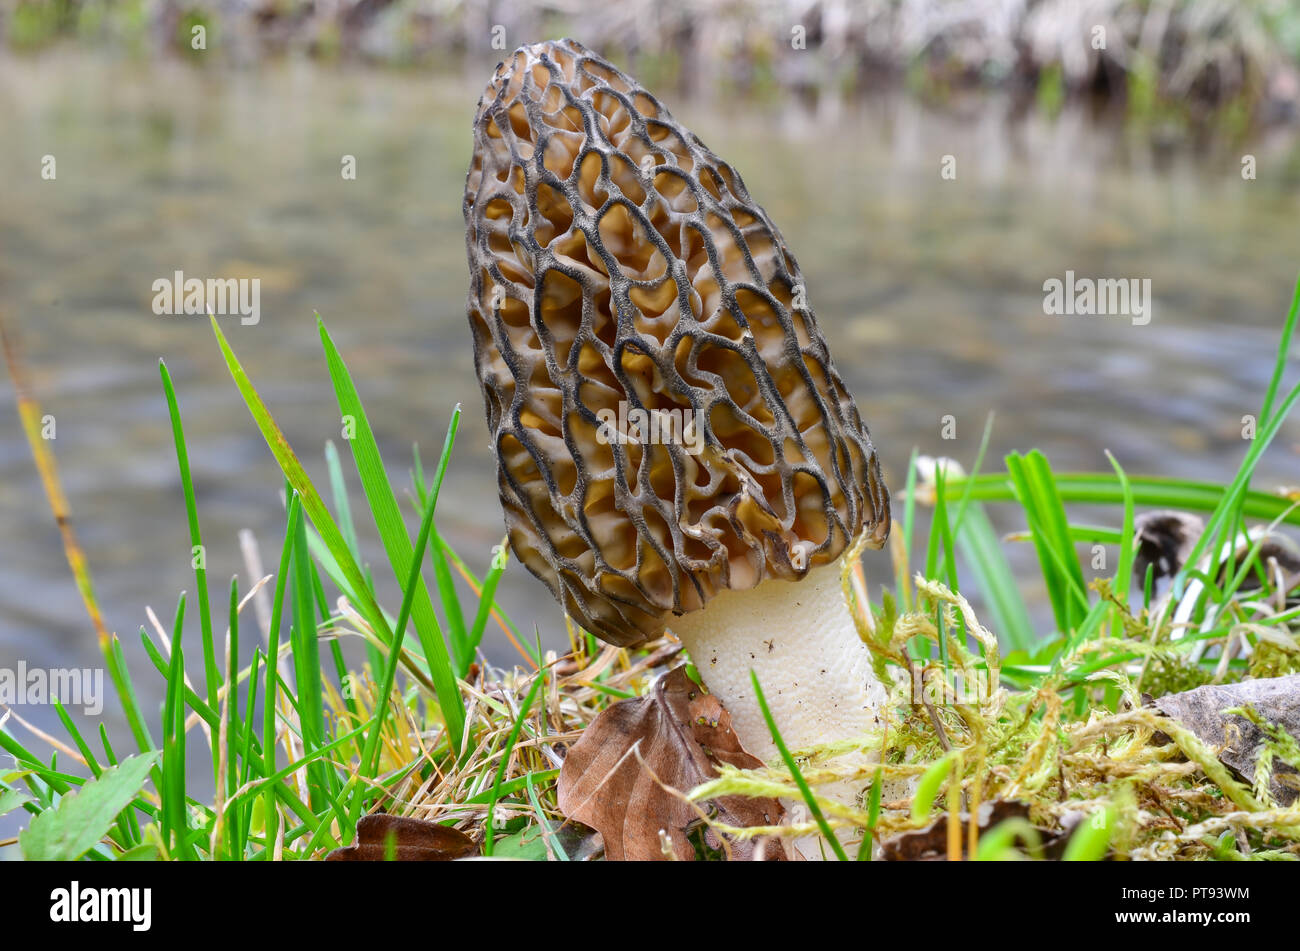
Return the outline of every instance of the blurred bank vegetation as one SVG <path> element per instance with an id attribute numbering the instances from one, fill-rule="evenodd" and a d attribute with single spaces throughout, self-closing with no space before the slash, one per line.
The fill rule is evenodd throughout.
<path id="1" fill-rule="evenodd" d="M 401 67 L 443 66 L 496 53 L 539 38 L 569 34 L 627 67 L 653 88 L 707 89 L 762 95 L 784 91 L 854 93 L 895 84 L 940 101 L 973 88 L 1009 89 L 1052 111 L 1073 97 L 1155 116 L 1171 110 L 1194 117 L 1225 114 L 1256 124 L 1296 120 L 1300 112 L 1300 0 L 617 0 L 98 0 L 15 0 L 0 7 L 0 48 L 7 55 L 30 55 L 72 44 L 143 59 L 174 58 L 241 66 L 283 56 L 303 56 L 329 62 L 365 62 Z"/>

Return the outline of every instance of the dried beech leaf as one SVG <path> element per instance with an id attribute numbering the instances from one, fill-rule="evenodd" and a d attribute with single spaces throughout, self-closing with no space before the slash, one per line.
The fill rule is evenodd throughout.
<path id="1" fill-rule="evenodd" d="M 1222 711 L 1250 706 L 1263 718 L 1300 740 L 1300 674 L 1285 677 L 1250 680 L 1228 685 L 1209 685 L 1155 699 L 1154 704 L 1162 713 L 1179 721 L 1213 749 L 1219 750 L 1219 758 L 1249 782 L 1253 780 L 1256 760 L 1263 746 L 1264 735 L 1260 729 L 1239 715 L 1224 716 Z M 1275 800 L 1285 806 L 1295 801 L 1300 790 L 1300 775 L 1278 760 L 1274 760 L 1274 772 L 1270 789 Z"/>
<path id="2" fill-rule="evenodd" d="M 373 814 L 361 818 L 357 827 L 357 838 L 353 845 L 334 850 L 326 856 L 326 861 L 384 861 L 388 854 L 388 837 L 393 836 L 393 858 L 398 861 L 447 861 L 479 855 L 479 846 L 464 833 L 451 827 L 421 819 L 383 814 Z"/>
<path id="3" fill-rule="evenodd" d="M 665 858 L 659 832 L 665 831 L 675 858 L 689 860 L 696 856 L 689 835 L 700 819 L 697 810 L 663 786 L 685 793 L 716 775 L 719 762 L 746 769 L 761 766 L 761 761 L 744 750 L 730 725 L 730 716 L 719 700 L 690 679 L 683 666 L 657 680 L 648 696 L 615 703 L 588 725 L 565 759 L 558 782 L 558 806 L 568 818 L 585 824 L 602 833 L 607 857 L 612 860 L 653 860 Z M 778 824 L 784 811 L 778 800 L 731 796 L 698 804 L 724 823 L 738 827 Z M 760 852 L 758 840 L 728 841 L 732 859 L 751 860 Z M 779 841 L 767 839 L 761 851 L 766 858 L 786 858 Z M 714 849 L 723 845 L 710 829 L 705 842 Z"/>

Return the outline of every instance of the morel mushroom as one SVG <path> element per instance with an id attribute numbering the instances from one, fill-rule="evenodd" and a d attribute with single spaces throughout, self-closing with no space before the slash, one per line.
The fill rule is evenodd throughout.
<path id="1" fill-rule="evenodd" d="M 859 537 L 880 548 L 890 527 L 888 495 L 867 429 L 834 366 L 806 299 L 803 278 L 779 231 L 749 195 L 739 175 L 680 124 L 636 82 L 571 39 L 522 47 L 499 66 L 478 107 L 464 209 L 471 280 L 468 311 L 511 548 L 581 626 L 610 643 L 631 646 L 671 629 L 684 642 L 706 683 L 728 708 L 743 744 L 762 757 L 774 751 L 748 677 L 756 670 L 784 737 L 794 747 L 858 736 L 870 730 L 883 695 L 840 588 L 841 559 Z"/>

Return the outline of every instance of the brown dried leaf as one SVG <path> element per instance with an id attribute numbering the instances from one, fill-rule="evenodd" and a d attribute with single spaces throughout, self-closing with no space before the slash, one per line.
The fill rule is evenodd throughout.
<path id="1" fill-rule="evenodd" d="M 588 725 L 565 759 L 558 782 L 558 806 L 567 817 L 600 831 L 610 860 L 655 860 L 665 858 L 659 832 L 664 830 L 675 858 L 690 861 L 696 854 L 688 835 L 700 820 L 698 809 L 663 787 L 685 793 L 716 775 L 716 765 L 723 762 L 743 769 L 761 766 L 762 762 L 742 748 L 721 701 L 690 679 L 683 665 L 660 678 L 646 696 L 613 704 Z M 723 823 L 739 827 L 778 824 L 784 811 L 778 800 L 729 796 L 698 805 Z M 727 840 L 732 860 L 749 860 L 760 856 L 759 840 Z M 762 856 L 784 860 L 785 853 L 777 839 L 762 840 Z M 714 849 L 724 845 L 710 829 L 705 840 Z"/>
<path id="2" fill-rule="evenodd" d="M 1228 685 L 1209 685 L 1155 699 L 1154 705 L 1162 713 L 1179 721 L 1210 747 L 1219 751 L 1219 758 L 1249 782 L 1253 780 L 1256 760 L 1263 747 L 1264 734 L 1258 727 L 1238 715 L 1223 716 L 1222 710 L 1251 706 L 1264 719 L 1300 739 L 1300 674 L 1283 677 L 1250 680 Z M 1296 800 L 1300 786 L 1300 776 L 1287 765 L 1275 760 L 1271 791 L 1275 800 L 1285 806 Z"/>
<path id="3" fill-rule="evenodd" d="M 387 843 L 390 835 L 394 837 L 394 858 L 398 861 L 447 861 L 479 855 L 479 846 L 464 833 L 451 827 L 421 819 L 383 814 L 371 814 L 358 821 L 356 842 L 352 845 L 334 850 L 326 856 L 325 861 L 384 861 L 387 855 Z"/>

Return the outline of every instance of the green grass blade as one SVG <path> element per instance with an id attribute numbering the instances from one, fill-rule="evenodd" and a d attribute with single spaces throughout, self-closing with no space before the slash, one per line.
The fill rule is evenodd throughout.
<path id="1" fill-rule="evenodd" d="M 377 769 L 379 744 L 400 657 L 406 627 L 410 614 L 416 590 L 420 585 L 419 570 L 430 535 L 437 502 L 437 491 L 428 497 L 410 564 L 398 620 L 395 627 L 396 635 L 391 642 L 376 695 L 376 708 L 370 724 L 361 761 L 361 769 L 372 775 Z M 344 837 L 349 840 L 353 834 L 366 790 L 359 785 L 349 805 L 349 820 Z M 459 753 L 459 737 L 449 737 L 453 751 Z"/>
<path id="2" fill-rule="evenodd" d="M 994 421 L 994 414 L 990 412 L 988 416 L 974 464 L 970 473 L 977 476 L 982 470 L 983 464 L 991 438 L 991 434 Z M 953 533 L 959 533 L 966 513 L 971 500 L 972 483 L 968 481 L 966 486 L 961 495 L 956 514 L 952 527 Z"/>
<path id="3" fill-rule="evenodd" d="M 847 861 L 848 857 L 843 847 L 833 833 L 806 781 L 789 751 L 778 729 L 755 672 L 750 670 L 751 680 L 760 709 L 773 740 L 783 761 L 790 773 L 819 828 L 824 839 L 830 846 L 840 861 Z"/>
<path id="4" fill-rule="evenodd" d="M 901 611 L 910 611 L 913 607 L 912 599 L 907 595 L 910 590 L 909 582 L 914 534 L 913 534 L 915 513 L 917 466 L 918 451 L 914 447 L 909 460 L 905 485 L 903 529 L 902 537 L 904 556 L 897 568 L 895 583 Z"/>
<path id="5" fill-rule="evenodd" d="M 860 843 L 857 857 L 857 861 L 870 861 L 875 830 L 881 809 L 883 785 L 883 767 L 878 766 L 873 776 L 873 780 L 869 790 L 867 799 L 868 811 L 868 823 L 863 833 L 863 837 Z"/>
<path id="6" fill-rule="evenodd" d="M 135 845 L 141 843 L 141 835 L 139 826 L 135 816 L 135 811 L 131 809 L 124 812 L 119 820 L 123 827 L 123 832 L 126 842 L 130 845 Z M 111 744 L 106 725 L 102 721 L 99 725 L 99 735 L 104 753 L 106 763 L 110 766 L 117 766 L 120 762 Z M 155 776 L 160 775 L 155 756 L 155 762 L 151 769 L 151 775 Z"/>
<path id="7" fill-rule="evenodd" d="M 1046 456 L 1041 451 L 1033 450 L 1025 457 L 1039 504 L 1038 510 L 1045 530 L 1050 534 L 1051 549 L 1055 554 L 1054 559 L 1066 585 L 1066 603 L 1069 607 L 1071 628 L 1078 624 L 1088 609 L 1089 602 L 1086 593 L 1086 584 L 1077 551 L 1069 532 L 1067 517 L 1063 502 L 1057 492 L 1055 480 Z"/>
<path id="8" fill-rule="evenodd" d="M 1200 512 L 1213 512 L 1225 498 L 1225 487 L 1219 484 L 1161 477 L 1128 475 L 1134 506 L 1141 508 L 1170 508 Z M 1124 505 L 1124 487 L 1113 472 L 1053 473 L 1056 490 L 1061 502 L 1119 507 Z M 1252 519 L 1271 520 L 1285 514 L 1284 524 L 1300 525 L 1300 511 L 1289 511 L 1291 500 L 1273 493 L 1248 490 L 1242 495 L 1242 514 Z M 969 497 L 976 502 L 1018 502 L 1009 472 L 983 474 L 968 480 L 974 483 Z M 945 497 L 950 501 L 957 501 L 967 488 L 967 479 L 950 476 L 945 485 Z"/>
<path id="9" fill-rule="evenodd" d="M 263 776 L 274 775 L 276 759 L 276 732 L 275 723 L 280 679 L 277 673 L 283 607 L 295 538 L 302 520 L 301 498 L 295 490 L 289 495 L 285 534 L 275 586 L 270 628 L 268 634 L 267 676 L 263 704 Z M 264 821 L 267 843 L 273 842 L 278 832 L 278 816 L 274 789 L 269 789 L 264 802 Z"/>
<path id="10" fill-rule="evenodd" d="M 494 779 L 484 830 L 483 855 L 490 858 L 494 845 L 494 815 L 499 797 L 501 784 L 523 724 L 536 699 L 538 693 L 546 678 L 546 671 L 539 671 L 536 675 L 516 718 L 506 742 Z"/>
<path id="11" fill-rule="evenodd" d="M 478 606 L 474 620 L 468 636 L 467 649 L 471 661 L 481 642 L 494 605 L 495 592 L 507 566 L 508 560 L 506 553 L 507 548 L 499 549 L 499 555 L 494 555 L 490 568 L 481 585 Z"/>
<path id="12" fill-rule="evenodd" d="M 254 652 L 248 683 L 243 721 L 243 736 L 239 751 L 238 785 L 242 786 L 250 780 L 254 752 L 254 730 L 253 721 L 261 666 L 264 656 L 258 647 Z M 239 836 L 234 851 L 236 858 L 246 856 L 248 837 L 252 826 L 253 805 L 251 801 L 239 807 L 237 811 Z"/>
<path id="13" fill-rule="evenodd" d="M 301 497 L 303 508 L 349 584 L 350 594 L 354 604 L 378 637 L 386 643 L 391 643 L 392 633 L 363 573 L 352 556 L 341 533 L 320 496 L 227 342 L 214 318 L 211 324 L 233 379 L 285 476 Z M 458 751 L 464 724 L 463 703 L 446 659 L 444 646 L 443 651 L 444 668 L 434 680 L 439 703 L 453 745 Z"/>
<path id="14" fill-rule="evenodd" d="M 456 676 L 464 678 L 474 657 L 469 647 L 469 637 L 462 610 L 442 543 L 435 526 L 430 550 L 434 568 L 435 580 L 447 625 L 453 663 Z"/>
<path id="15" fill-rule="evenodd" d="M 1018 585 L 1003 551 L 1000 540 L 982 504 L 973 502 L 966 510 L 956 541 L 959 552 L 974 577 L 977 590 L 981 594 L 993 620 L 993 628 L 1009 650 L 1029 650 L 1036 641 L 1034 627 Z"/>
<path id="16" fill-rule="evenodd" d="M 159 367 L 168 406 L 180 476 L 182 484 L 191 543 L 191 558 L 195 574 L 208 705 L 215 707 L 221 676 L 216 659 L 212 628 L 206 573 L 206 550 L 203 545 L 187 449 L 176 395 L 166 364 L 160 360 Z M 213 753 L 215 774 L 217 752 L 214 748 Z"/>
<path id="17" fill-rule="evenodd" d="M 194 858 L 188 834 L 189 828 L 186 789 L 184 677 L 183 651 L 178 643 L 173 642 L 164 706 L 164 740 L 162 760 L 163 787 L 159 790 L 164 821 L 164 842 L 172 844 L 173 856 L 180 858 Z"/>
<path id="18" fill-rule="evenodd" d="M 471 635 L 471 653 L 477 649 L 490 616 L 496 614 L 514 639 L 514 643 L 529 660 L 535 669 L 542 665 L 543 659 L 536 649 L 527 646 L 518 627 L 501 605 L 494 602 L 494 595 L 500 572 L 505 572 L 509 562 L 509 543 L 504 537 L 499 547 L 494 546 L 488 576 L 485 580 L 481 581 L 451 546 L 443 542 L 447 556 L 470 585 L 478 594 L 480 600 L 475 620 L 477 633 Z M 492 593 L 485 605 L 483 598 L 488 581 L 492 582 Z M 492 581 L 491 574 L 498 571 L 497 581 Z M 479 615 L 482 615 L 483 623 L 479 626 Z M 597 648 L 593 653 L 599 653 Z"/>
<path id="19" fill-rule="evenodd" d="M 233 796 L 238 786 L 238 759 L 241 731 L 238 700 L 239 668 L 239 623 L 238 612 L 239 600 L 238 577 L 231 578 L 229 596 L 228 638 L 224 706 L 225 710 L 224 720 L 226 735 L 226 785 L 225 798 L 228 802 Z M 236 815 L 233 820 L 235 828 L 223 828 L 226 839 L 226 854 L 232 860 L 236 859 L 235 844 L 240 838 Z"/>
<path id="20" fill-rule="evenodd" d="M 158 749 L 140 711 L 138 699 L 123 654 L 120 640 L 116 635 L 112 635 L 109 650 L 106 655 L 108 669 L 116 691 L 122 705 L 127 722 L 140 753 L 152 752 Z M 161 774 L 157 773 L 155 778 L 160 780 Z"/>
<path id="21" fill-rule="evenodd" d="M 342 471 L 339 455 L 333 441 L 329 439 L 325 445 L 325 456 L 332 498 L 337 515 L 336 520 L 343 538 L 354 559 L 359 563 L 362 561 L 355 525 L 352 515 L 345 478 Z"/>
<path id="22" fill-rule="evenodd" d="M 1063 503 L 1045 459 L 1036 450 L 1024 456 L 1014 452 L 1006 457 L 1007 467 L 1030 529 L 1058 629 L 1065 634 L 1073 631 L 1082 620 L 1088 609 L 1087 595 L 1077 554 L 1069 534 Z"/>
<path id="23" fill-rule="evenodd" d="M 1245 503 L 1254 469 L 1300 397 L 1300 384 L 1297 384 L 1282 401 L 1276 414 L 1261 425 L 1242 462 L 1237 475 L 1224 493 L 1219 504 L 1206 524 L 1205 530 L 1187 558 L 1186 562 L 1173 581 L 1174 598 L 1181 597 L 1188 573 L 1213 541 L 1217 541 L 1219 547 L 1226 545 L 1234 537 L 1231 530 L 1246 513 Z M 1277 499 L 1285 509 L 1273 517 L 1288 522 L 1294 517 L 1300 517 L 1300 510 L 1284 511 L 1290 507 L 1289 500 Z M 1222 558 L 1215 558 L 1215 564 L 1221 563 Z"/>
<path id="24" fill-rule="evenodd" d="M 411 542 L 367 416 L 349 372 L 319 316 L 317 323 L 341 415 L 352 423 L 356 431 L 349 443 L 366 498 L 398 584 L 406 581 L 413 554 Z M 427 588 L 417 571 L 411 616 L 435 685 L 438 701 L 458 749 L 464 716 L 463 702 L 453 673 L 451 659 Z"/>
<path id="25" fill-rule="evenodd" d="M 292 622 L 290 630 L 291 655 L 293 659 L 300 721 L 300 730 L 305 752 L 310 753 L 322 744 L 324 734 L 323 697 L 316 610 L 313 595 L 309 556 L 304 525 L 299 519 L 291 557 L 291 600 Z M 321 810 L 330 792 L 329 785 L 321 764 L 317 763 L 308 772 L 309 801 L 313 809 Z"/>
<path id="26" fill-rule="evenodd" d="M 1124 498 L 1124 507 L 1123 526 L 1119 543 L 1119 562 L 1114 582 L 1114 592 L 1121 603 L 1127 601 L 1135 552 L 1134 547 L 1134 501 L 1132 489 L 1126 473 L 1112 454 L 1107 450 L 1106 454 L 1120 482 Z"/>
<path id="27" fill-rule="evenodd" d="M 54 702 L 56 713 L 68 734 L 73 740 L 91 772 L 93 777 L 98 777 L 102 770 L 96 758 L 75 723 L 67 712 L 61 700 L 55 695 Z"/>
<path id="28" fill-rule="evenodd" d="M 1280 340 L 1274 370 L 1262 404 L 1259 422 L 1261 426 L 1270 420 L 1270 414 L 1277 395 L 1280 391 L 1287 361 L 1290 355 L 1290 343 L 1300 317 L 1300 279 L 1298 279 Z"/>

